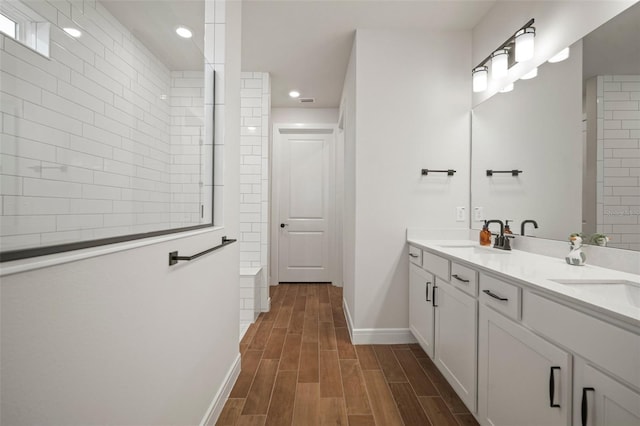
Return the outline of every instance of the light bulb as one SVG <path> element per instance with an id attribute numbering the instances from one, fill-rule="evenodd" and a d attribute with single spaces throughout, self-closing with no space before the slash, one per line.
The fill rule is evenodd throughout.
<path id="1" fill-rule="evenodd" d="M 569 47 L 566 47 L 559 52 L 548 60 L 549 63 L 555 63 L 563 61 L 569 58 L 570 51 Z"/>
<path id="2" fill-rule="evenodd" d="M 473 92 L 482 92 L 487 89 L 488 81 L 488 70 L 486 66 L 482 66 L 474 69 L 472 74 L 473 78 L 472 80 L 473 86 Z"/>
<path id="3" fill-rule="evenodd" d="M 501 49 L 496 51 L 492 54 L 491 65 L 492 79 L 500 79 L 507 76 L 508 72 L 508 50 L 504 49 Z"/>
<path id="4" fill-rule="evenodd" d="M 538 75 L 538 69 L 537 67 L 520 77 L 520 79 L 525 80 L 531 79 L 534 78 Z"/>
<path id="5" fill-rule="evenodd" d="M 533 58 L 534 54 L 534 49 L 535 27 L 529 27 L 520 30 L 516 33 L 515 40 L 515 60 L 518 62 L 522 62 L 527 61 Z"/>

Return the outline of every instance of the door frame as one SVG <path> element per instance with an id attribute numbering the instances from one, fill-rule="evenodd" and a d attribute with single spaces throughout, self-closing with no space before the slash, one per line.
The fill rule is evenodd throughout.
<path id="1" fill-rule="evenodd" d="M 341 280 L 336 277 L 337 254 L 332 250 L 335 245 L 336 239 L 335 189 L 336 181 L 335 177 L 336 171 L 336 154 L 337 124 L 322 123 L 318 124 L 283 123 L 274 123 L 272 137 L 271 174 L 271 203 L 270 232 L 272 237 L 270 243 L 270 285 L 279 285 L 279 230 L 278 226 L 280 217 L 279 170 L 281 163 L 282 150 L 281 145 L 283 133 L 306 133 L 310 134 L 317 133 L 326 133 L 332 136 L 330 147 L 329 184 L 333 189 L 333 199 L 330 199 L 330 205 L 328 209 L 328 225 L 329 229 L 328 236 L 328 241 L 330 253 L 328 266 L 331 283 L 335 284 Z"/>

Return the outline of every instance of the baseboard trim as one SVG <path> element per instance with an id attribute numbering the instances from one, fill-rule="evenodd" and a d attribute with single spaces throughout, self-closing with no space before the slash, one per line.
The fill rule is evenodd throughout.
<path id="1" fill-rule="evenodd" d="M 346 321 L 348 330 L 352 343 L 354 342 L 353 329 L 353 324 L 352 319 L 348 305 L 346 301 L 347 300 L 343 298 L 342 304 L 343 308 L 343 312 L 345 316 Z"/>
<path id="2" fill-rule="evenodd" d="M 222 387 L 218 391 L 214 397 L 207 411 L 200 422 L 200 426 L 204 426 L 215 425 L 218 419 L 236 381 L 241 371 L 241 357 L 239 353 L 227 374 Z"/>
<path id="3" fill-rule="evenodd" d="M 417 341 L 411 332 L 409 328 L 379 328 L 377 329 L 354 329 L 352 333 L 352 342 L 354 345 L 367 344 L 402 344 L 417 343 Z"/>
<path id="4" fill-rule="evenodd" d="M 252 323 L 242 323 L 240 324 L 239 341 L 243 341 L 242 340 L 248 329 Z"/>
<path id="5" fill-rule="evenodd" d="M 418 343 L 409 328 L 389 328 L 367 329 L 358 329 L 354 328 L 352 319 L 348 305 L 343 297 L 343 310 L 346 320 L 348 329 L 352 344 L 356 345 L 365 344 L 399 344 Z"/>

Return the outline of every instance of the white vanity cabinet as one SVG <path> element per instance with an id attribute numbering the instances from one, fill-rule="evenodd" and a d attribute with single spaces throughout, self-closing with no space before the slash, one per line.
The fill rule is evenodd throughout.
<path id="1" fill-rule="evenodd" d="M 475 271 L 461 268 L 455 270 L 460 278 L 459 289 L 450 282 L 452 264 L 448 259 L 426 251 L 422 252 L 422 269 L 415 266 L 415 260 L 420 256 L 414 248 L 410 247 L 410 257 L 414 264 L 410 264 L 410 293 L 409 310 L 410 328 L 415 337 L 466 405 L 474 413 L 476 409 L 477 371 L 477 298 L 466 293 L 476 294 L 477 290 Z"/>
<path id="2" fill-rule="evenodd" d="M 477 370 L 477 300 L 447 282 L 443 281 L 436 277 L 436 287 L 434 291 L 435 309 L 435 353 L 434 362 L 442 373 L 471 412 L 476 412 Z"/>
<path id="3" fill-rule="evenodd" d="M 481 302 L 479 320 L 479 369 L 478 392 L 479 397 L 478 416 L 481 424 L 498 426 L 537 425 L 551 426 L 558 425 L 569 425 L 571 416 L 571 355 L 565 351 L 548 342 L 492 308 Z"/>
<path id="4" fill-rule="evenodd" d="M 574 407 L 574 425 L 587 426 L 636 426 L 640 425 L 640 393 L 634 391 L 600 371 L 583 360 L 577 360 L 575 368 Z"/>
<path id="5" fill-rule="evenodd" d="M 410 327 L 411 331 L 421 346 L 430 357 L 434 358 L 434 309 L 432 295 L 433 287 L 435 283 L 433 275 L 414 264 L 410 264 L 410 279 L 409 298 L 410 304 L 409 311 Z"/>
<path id="6" fill-rule="evenodd" d="M 619 312 L 593 308 L 579 299 L 554 290 L 548 281 L 540 283 L 523 275 L 517 263 L 512 267 L 504 262 L 511 254 L 481 254 L 477 259 L 466 250 L 453 254 L 426 244 L 424 251 L 412 246 L 410 318 L 410 329 L 446 379 L 482 426 L 571 426 L 640 426 L 640 331 L 636 322 L 620 319 Z M 527 254 L 518 251 L 512 258 L 514 262 L 528 262 Z M 532 255 L 537 267 L 543 270 L 547 261 L 540 256 Z M 556 259 L 549 258 L 548 267 L 561 270 Z"/>

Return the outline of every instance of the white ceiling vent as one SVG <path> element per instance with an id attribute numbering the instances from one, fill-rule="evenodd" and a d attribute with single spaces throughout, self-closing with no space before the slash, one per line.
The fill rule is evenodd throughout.
<path id="1" fill-rule="evenodd" d="M 315 102 L 315 98 L 300 98 L 298 99 L 300 103 L 313 103 Z"/>

